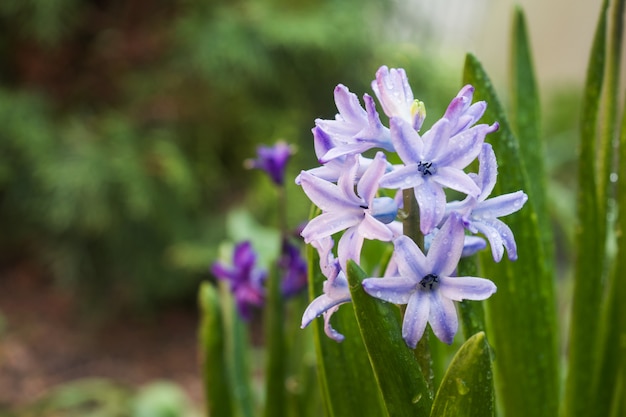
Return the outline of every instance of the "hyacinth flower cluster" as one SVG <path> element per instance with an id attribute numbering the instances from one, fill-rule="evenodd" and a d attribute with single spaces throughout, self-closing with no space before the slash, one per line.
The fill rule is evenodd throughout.
<path id="1" fill-rule="evenodd" d="M 426 116 L 425 104 L 415 99 L 404 70 L 383 66 L 377 72 L 371 87 L 389 122 L 387 127 L 381 121 L 374 98 L 367 94 L 363 96 L 364 108 L 356 95 L 342 85 L 335 87 L 334 96 L 338 112 L 334 120 L 316 120 L 313 130 L 314 148 L 321 166 L 300 173 L 296 180 L 310 200 L 321 210 L 321 214 L 310 220 L 301 233 L 304 240 L 319 251 L 321 269 L 326 278 L 322 294 L 313 300 L 303 314 L 302 323 L 303 328 L 320 315 L 324 316 L 326 334 L 339 342 L 344 337 L 330 325 L 330 317 L 341 305 L 352 301 L 345 274 L 350 260 L 360 264 L 364 240 L 380 240 L 394 246 L 393 254 L 382 276 L 363 279 L 362 285 L 367 294 L 385 301 L 406 306 L 402 327 L 403 338 L 409 347 L 415 348 L 428 323 L 440 341 L 451 344 L 459 327 L 454 301 L 486 299 L 496 292 L 494 283 L 485 278 L 455 276 L 459 260 L 489 246 L 496 262 L 501 262 L 505 249 L 510 260 L 518 258 L 513 232 L 500 218 L 520 210 L 527 200 L 526 194 L 522 191 L 489 198 L 497 178 L 497 162 L 493 149 L 484 139 L 498 128 L 498 124 L 477 124 L 487 107 L 485 102 L 472 103 L 474 88 L 466 84 L 453 99 L 442 117 L 425 132 L 420 132 Z M 419 213 L 419 230 L 408 233 L 400 219 L 407 214 L 403 206 L 403 194 L 415 198 Z M 446 189 L 466 196 L 460 201 L 447 201 Z M 423 249 L 408 235 L 416 233 L 424 237 Z M 402 164 L 393 165 L 388 162 L 388 155 L 396 153 Z M 478 158 L 478 173 L 466 172 L 469 165 Z"/>
<path id="2" fill-rule="evenodd" d="M 220 280 L 228 282 L 240 317 L 244 320 L 250 320 L 254 310 L 263 306 L 266 300 L 266 283 L 269 272 L 258 265 L 258 255 L 254 249 L 251 241 L 247 240 L 236 244 L 233 251 L 232 260 L 229 264 L 219 261 L 214 262 L 210 268 L 210 272 Z M 301 256 L 300 247 L 290 239 L 290 234 L 285 225 L 286 220 L 281 218 L 281 248 L 279 257 L 276 262 L 276 266 L 281 274 L 280 291 L 283 298 L 290 298 L 300 293 L 307 287 L 307 265 L 305 259 Z M 293 153 L 293 148 L 283 141 L 279 141 L 273 146 L 260 145 L 257 149 L 257 158 L 245 160 L 244 165 L 250 169 L 259 169 L 266 173 L 270 179 L 279 190 L 283 189 L 286 166 Z M 279 198 L 280 212 L 281 216 L 286 216 L 286 206 L 284 198 Z M 285 195 L 280 191 L 281 196 Z"/>

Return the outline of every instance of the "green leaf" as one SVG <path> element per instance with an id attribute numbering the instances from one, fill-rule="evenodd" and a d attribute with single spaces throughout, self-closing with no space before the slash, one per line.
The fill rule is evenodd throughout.
<path id="1" fill-rule="evenodd" d="M 481 253 L 481 263 L 485 277 L 494 281 L 499 290 L 487 302 L 489 336 L 497 357 L 495 364 L 497 397 L 507 417 L 525 416 L 556 416 L 559 403 L 559 378 L 557 332 L 553 275 L 546 267 L 546 252 L 539 229 L 537 206 L 531 196 L 522 210 L 504 219 L 514 233 L 517 244 L 519 261 L 514 262 L 504 259 L 496 265 L 488 252 Z M 492 196 L 513 192 L 521 189 L 530 192 L 529 178 L 517 139 L 513 134 L 491 82 L 479 61 L 471 53 L 465 60 L 464 82 L 475 86 L 475 100 L 484 100 L 489 104 L 483 120 L 488 123 L 499 122 L 500 130 L 488 136 L 498 160 L 499 174 Z"/>
<path id="2" fill-rule="evenodd" d="M 490 351 L 484 332 L 480 332 L 475 334 L 464 343 L 452 360 L 435 397 L 432 410 L 431 417 L 486 417 L 495 415 L 493 380 Z"/>
<path id="3" fill-rule="evenodd" d="M 432 403 L 431 395 L 419 365 L 413 353 L 407 346 L 402 337 L 399 309 L 395 306 L 372 297 L 363 290 L 361 283 L 366 276 L 365 272 L 353 261 L 349 261 L 347 275 L 358 325 L 372 365 L 378 386 L 382 395 L 389 416 L 428 416 Z M 349 415 L 360 415 L 353 413 Z"/>
<path id="4" fill-rule="evenodd" d="M 201 285 L 199 293 L 199 303 L 201 310 L 201 320 L 199 332 L 202 361 L 202 372 L 207 406 L 209 415 L 232 416 L 232 400 L 228 374 L 224 352 L 224 331 L 220 309 L 219 300 L 216 289 L 210 283 L 206 282 Z"/>
<path id="5" fill-rule="evenodd" d="M 331 417 L 340 417 L 352 415 L 361 416 L 387 416 L 371 365 L 361 336 L 353 309 L 348 305 L 342 305 L 332 317 L 332 326 L 346 338 L 339 343 L 329 338 L 325 333 L 322 319 L 318 318 L 312 323 L 318 364 L 318 375 L 327 415 Z M 309 245 L 308 249 L 309 271 L 309 294 L 311 301 L 322 293 L 322 285 L 325 279 L 318 266 L 319 258 L 316 250 Z"/>
<path id="6" fill-rule="evenodd" d="M 565 415 L 595 415 L 594 390 L 590 387 L 593 383 L 598 363 L 598 319 L 601 309 L 603 289 L 602 285 L 605 260 L 606 236 L 606 203 L 600 201 L 600 195 L 604 195 L 604 181 L 599 181 L 597 177 L 599 170 L 595 163 L 602 157 L 598 153 L 598 124 L 602 89 L 605 82 L 608 1 L 605 0 L 602 6 L 589 60 L 580 125 L 581 135 L 578 184 L 578 223 L 576 240 L 578 244 L 575 268 L 575 282 L 570 323 L 568 374 L 566 384 L 564 406 Z"/>
<path id="7" fill-rule="evenodd" d="M 546 172 L 544 160 L 544 145 L 541 139 L 540 126 L 540 117 L 541 113 L 538 88 L 533 65 L 530 41 L 528 36 L 525 17 L 522 9 L 518 6 L 515 10 L 513 22 L 513 28 L 511 62 L 512 73 L 511 86 L 511 125 L 518 139 L 519 151 L 522 159 L 527 167 L 528 182 L 525 191 L 534 203 L 538 219 L 540 234 L 545 252 L 544 260 L 548 270 L 553 269 L 553 260 L 554 252 L 551 220 L 546 200 Z"/>

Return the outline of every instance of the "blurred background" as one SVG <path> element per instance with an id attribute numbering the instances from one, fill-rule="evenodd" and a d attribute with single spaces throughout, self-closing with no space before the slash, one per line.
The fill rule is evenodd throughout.
<path id="1" fill-rule="evenodd" d="M 316 164 L 310 132 L 315 117 L 334 118 L 333 87 L 342 82 L 358 95 L 371 92 L 369 85 L 379 65 L 406 68 L 415 96 L 427 104 L 427 127 L 440 115 L 459 88 L 465 51 L 474 52 L 492 75 L 502 98 L 506 101 L 509 26 L 514 2 L 490 0 L 364 0 L 244 0 L 238 1 L 151 0 L 1 0 L 0 13 L 0 415 L 83 415 L 84 407 L 110 415 L 151 415 L 151 407 L 172 408 L 180 415 L 192 415 L 202 402 L 196 352 L 196 293 L 223 241 L 237 238 L 237 219 L 228 214 L 234 210 L 257 224 L 275 225 L 272 184 L 260 173 L 243 169 L 243 160 L 254 156 L 257 144 L 272 144 L 280 139 L 295 144 L 299 150 L 289 166 L 291 178 Z M 572 180 L 580 90 L 600 0 L 520 1 L 526 10 L 542 95 L 544 133 L 546 137 L 557 237 L 566 249 L 570 230 L 558 227 L 573 215 Z M 306 219 L 309 207 L 299 189 L 288 180 L 291 227 Z"/>

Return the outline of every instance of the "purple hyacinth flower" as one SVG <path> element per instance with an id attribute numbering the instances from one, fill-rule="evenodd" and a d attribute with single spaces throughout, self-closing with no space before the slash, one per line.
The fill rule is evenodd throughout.
<path id="1" fill-rule="evenodd" d="M 379 179 L 384 175 L 386 167 L 386 157 L 382 152 L 378 152 L 371 164 L 355 186 L 355 178 L 358 167 L 358 160 L 356 155 L 352 156 L 337 184 L 329 182 L 314 176 L 306 172 L 301 172 L 301 186 L 312 202 L 322 209 L 322 214 L 312 219 L 307 225 L 302 232 L 305 242 L 309 243 L 345 230 L 338 244 L 338 256 L 341 267 L 345 270 L 348 258 L 360 263 L 360 254 L 364 239 L 375 239 L 383 241 L 390 241 L 393 237 L 393 230 L 386 225 L 393 222 L 397 214 L 398 208 L 396 201 L 388 197 L 376 197 Z"/>
<path id="2" fill-rule="evenodd" d="M 282 245 L 282 254 L 278 262 L 279 266 L 283 272 L 283 278 L 281 282 L 281 292 L 284 297 L 290 297 L 297 294 L 306 288 L 307 284 L 307 266 L 306 262 L 302 256 L 298 247 L 285 238 Z"/>
<path id="3" fill-rule="evenodd" d="M 490 144 L 484 143 L 479 157 L 479 174 L 469 174 L 482 192 L 476 197 L 468 197 L 461 202 L 457 201 L 448 203 L 446 207 L 446 213 L 457 213 L 462 216 L 465 227 L 472 233 L 482 233 L 488 240 L 491 247 L 493 258 L 496 262 L 501 261 L 505 247 L 510 260 L 517 260 L 517 248 L 513 233 L 509 227 L 497 218 L 511 214 L 521 209 L 529 197 L 522 190 L 487 199 L 495 186 L 497 174 L 497 163 L 495 154 Z"/>
<path id="4" fill-rule="evenodd" d="M 372 88 L 380 102 L 386 115 L 390 118 L 396 117 L 404 120 L 411 125 L 414 130 L 419 131 L 425 118 L 425 108 L 422 102 L 415 100 L 404 69 L 390 69 L 386 66 L 381 66 L 376 73 L 376 79 L 371 83 Z"/>
<path id="5" fill-rule="evenodd" d="M 335 89 L 334 93 L 336 106 L 339 112 L 333 120 L 315 119 L 316 126 L 325 131 L 332 140 L 332 146 L 322 155 L 318 155 L 320 162 L 325 163 L 335 158 L 347 155 L 359 154 L 373 148 L 382 148 L 389 151 L 393 150 L 389 137 L 389 130 L 382 125 L 372 97 L 366 94 L 364 96 L 365 110 L 361 105 L 357 96 L 349 91 L 347 87 L 340 84 Z"/>
<path id="6" fill-rule="evenodd" d="M 263 286 L 267 275 L 266 271 L 263 271 L 256 268 L 256 255 L 249 240 L 236 244 L 233 254 L 232 266 L 226 265 L 218 261 L 212 264 L 210 270 L 218 279 L 228 281 L 235 300 L 238 311 L 241 317 L 245 320 L 250 319 L 252 314 L 252 308 L 262 306 L 264 302 L 265 294 Z"/>
<path id="7" fill-rule="evenodd" d="M 310 174 L 331 182 L 337 182 L 338 179 L 345 170 L 347 160 L 353 157 L 346 155 L 341 155 L 328 161 L 319 167 L 313 168 L 307 171 Z M 314 140 L 314 146 L 316 155 L 320 163 L 322 163 L 322 157 L 328 153 L 335 145 L 329 134 L 318 126 L 312 129 Z M 358 155 L 358 169 L 354 180 L 359 180 L 372 162 L 373 158 L 368 158 Z M 392 168 L 391 164 L 387 163 L 385 172 L 391 172 Z M 296 184 L 301 185 L 301 175 L 298 175 L 295 180 Z"/>
<path id="8" fill-rule="evenodd" d="M 279 141 L 273 146 L 259 146 L 257 149 L 257 159 L 250 159 L 245 161 L 245 167 L 250 168 L 261 169 L 267 173 L 275 184 L 282 186 L 284 183 L 284 175 L 288 161 L 293 153 L 293 148 L 283 141 Z"/>
<path id="9" fill-rule="evenodd" d="M 332 238 L 327 237 L 311 243 L 318 251 L 320 258 L 320 268 L 322 272 L 327 279 L 323 285 L 323 294 L 314 299 L 309 305 L 303 314 L 301 328 L 308 326 L 317 316 L 324 315 L 324 329 L 327 336 L 336 341 L 340 342 L 344 340 L 344 336 L 338 332 L 331 326 L 330 321 L 331 316 L 337 311 L 340 305 L 351 301 L 351 296 L 346 277 L 339 265 L 338 259 L 334 258 L 331 250 L 334 244 Z"/>
<path id="10" fill-rule="evenodd" d="M 458 263 L 464 246 L 464 230 L 461 218 L 452 214 L 435 237 L 426 256 L 408 236 L 400 236 L 394 240 L 394 257 L 398 276 L 364 279 L 362 284 L 365 291 L 372 296 L 396 304 L 407 304 L 402 327 L 403 338 L 409 347 L 415 348 L 423 334 L 428 322 L 434 333 L 441 341 L 451 344 L 458 329 L 458 318 L 453 301 L 470 300 L 484 300 L 496 291 L 496 286 L 490 280 L 476 277 L 452 277 Z"/>
<path id="11" fill-rule="evenodd" d="M 404 165 L 385 175 L 380 182 L 381 187 L 405 189 L 413 188 L 420 212 L 420 228 L 423 234 L 427 234 L 442 221 L 445 214 L 446 197 L 443 188 L 449 188 L 476 197 L 481 190 L 463 170 L 478 156 L 486 135 L 498 129 L 497 123 L 491 126 L 484 124 L 458 130 L 459 121 L 462 117 L 458 114 L 468 113 L 462 109 L 449 112 L 454 119 L 443 118 L 436 122 L 431 129 L 421 136 L 403 119 L 393 117 L 390 121 L 392 142 Z"/>

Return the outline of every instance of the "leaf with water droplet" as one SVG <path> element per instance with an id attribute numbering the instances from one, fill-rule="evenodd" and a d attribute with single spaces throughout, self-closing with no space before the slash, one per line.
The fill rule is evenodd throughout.
<path id="1" fill-rule="evenodd" d="M 491 359 L 490 350 L 484 332 L 479 332 L 468 339 L 461 347 L 450 364 L 442 381 L 435 398 L 430 417 L 487 417 L 495 415 Z"/>

